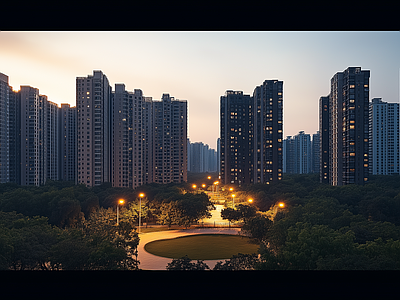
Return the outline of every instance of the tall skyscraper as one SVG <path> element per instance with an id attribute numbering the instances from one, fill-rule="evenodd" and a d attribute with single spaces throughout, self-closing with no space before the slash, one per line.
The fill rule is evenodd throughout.
<path id="1" fill-rule="evenodd" d="M 76 156 L 77 152 L 76 117 L 77 110 L 76 107 L 72 107 L 68 104 L 61 104 L 61 108 L 59 111 L 59 152 L 59 172 L 60 180 L 69 181 L 76 181 L 76 171 L 77 173 L 76 164 L 77 163 Z"/>
<path id="2" fill-rule="evenodd" d="M 144 146 L 146 138 L 143 117 L 144 109 L 142 91 L 136 89 L 132 92 L 125 91 L 125 84 L 115 84 L 115 90 L 112 94 L 113 111 L 112 130 L 112 183 L 114 187 L 129 187 L 134 188 L 145 183 L 144 172 L 145 157 Z"/>
<path id="3" fill-rule="evenodd" d="M 359 67 L 350 67 L 345 70 L 334 75 L 331 80 L 331 92 L 329 96 L 329 130 L 330 140 L 329 144 L 330 154 L 330 183 L 335 186 L 351 184 L 363 184 L 368 181 L 368 169 L 369 165 L 368 152 L 369 140 L 368 136 L 369 94 L 369 84 L 370 70 L 363 70 Z"/>
<path id="4" fill-rule="evenodd" d="M 60 157 L 59 148 L 59 140 L 60 136 L 59 131 L 59 108 L 57 104 L 50 101 L 49 102 L 46 95 L 40 95 L 43 105 L 43 138 L 43 151 L 45 156 L 43 160 L 44 164 L 44 172 L 43 174 L 45 178 L 44 181 L 48 179 L 53 180 L 59 180 L 59 155 Z"/>
<path id="5" fill-rule="evenodd" d="M 256 87 L 253 93 L 254 104 L 253 108 L 254 118 L 254 170 L 254 183 L 264 183 L 277 182 L 282 179 L 283 165 L 282 159 L 283 135 L 283 81 L 273 80 L 265 80 L 261 86 Z"/>
<path id="6" fill-rule="evenodd" d="M 316 133 L 312 135 L 311 150 L 311 173 L 320 173 L 320 134 L 318 130 L 317 133 Z"/>
<path id="7" fill-rule="evenodd" d="M 10 168 L 9 163 L 9 101 L 10 103 L 9 95 L 10 89 L 8 83 L 8 76 L 4 74 L 0 73 L 0 183 L 4 183 L 9 181 L 10 174 L 9 173 Z"/>
<path id="8" fill-rule="evenodd" d="M 42 132 L 43 126 L 43 114 L 42 116 L 43 108 L 38 89 L 28 86 L 21 86 L 20 92 L 21 98 L 21 185 L 34 185 L 38 186 L 44 184 L 44 156 L 42 151 L 43 149 L 43 136 Z"/>
<path id="9" fill-rule="evenodd" d="M 320 183 L 330 183 L 330 149 L 330 125 L 329 127 L 330 122 L 329 95 L 320 97 L 319 102 L 319 121 L 320 143 Z"/>
<path id="10" fill-rule="evenodd" d="M 221 97 L 221 115 L 220 128 L 221 150 L 220 156 L 221 160 L 221 179 L 224 184 L 234 184 L 239 185 L 257 183 L 265 183 L 276 182 L 282 178 L 283 166 L 282 160 L 283 110 L 283 82 L 276 80 L 265 80 L 262 85 L 256 87 L 252 96 L 244 95 L 242 91 L 227 91 L 225 95 Z"/>
<path id="11" fill-rule="evenodd" d="M 85 77 L 76 77 L 76 84 L 77 123 L 77 153 L 78 157 L 77 176 L 77 184 L 82 183 L 88 186 L 92 186 L 99 185 L 105 182 L 111 182 L 111 130 L 112 126 L 111 121 L 111 89 L 107 77 L 100 71 L 95 70 L 92 75 Z"/>
<path id="12" fill-rule="evenodd" d="M 13 91 L 12 87 L 9 87 L 9 138 L 9 181 L 14 183 L 21 184 L 21 100 L 21 96 L 20 92 Z"/>
<path id="13" fill-rule="evenodd" d="M 240 185 L 253 183 L 253 135 L 253 98 L 249 95 L 244 95 L 242 91 L 236 91 L 228 90 L 220 100 L 220 118 L 221 160 L 221 180 L 223 184 L 231 184 Z"/>
<path id="14" fill-rule="evenodd" d="M 293 137 L 289 136 L 283 141 L 284 147 L 284 172 L 288 174 L 304 174 L 311 173 L 312 159 L 311 142 L 311 138 L 310 134 L 305 134 L 304 131 L 300 131 L 299 133 Z"/>
<path id="15" fill-rule="evenodd" d="M 377 175 L 384 175 L 399 174 L 399 103 L 389 103 L 385 102 L 380 98 L 373 98 L 370 104 L 369 126 L 369 152 L 370 174 Z"/>
<path id="16" fill-rule="evenodd" d="M 161 101 L 153 101 L 153 123 L 154 129 L 153 133 L 154 167 L 153 180 L 157 183 L 183 182 L 187 181 L 187 104 L 186 100 L 176 100 L 168 94 L 163 94 Z"/>

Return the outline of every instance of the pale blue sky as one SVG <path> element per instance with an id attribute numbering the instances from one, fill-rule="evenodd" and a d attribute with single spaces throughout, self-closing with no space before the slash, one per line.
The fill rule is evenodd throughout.
<path id="1" fill-rule="evenodd" d="M 164 92 L 176 98 L 188 101 L 189 123 L 188 135 L 192 142 L 203 142 L 216 149 L 216 140 L 219 135 L 219 100 L 226 90 L 240 90 L 251 95 L 255 87 L 267 79 L 276 79 L 284 81 L 284 136 L 295 135 L 301 130 L 311 134 L 318 130 L 318 98 L 329 94 L 331 77 L 337 72 L 345 70 L 348 66 L 358 66 L 371 71 L 370 86 L 370 98 L 379 97 L 388 102 L 399 102 L 400 44 L 400 32 L 230 32 L 101 32 L 0 32 L 0 72 L 9 76 L 10 83 L 16 90 L 21 85 L 30 85 L 39 89 L 40 93 L 48 96 L 50 101 L 75 105 L 75 77 L 91 75 L 94 69 L 104 71 L 114 89 L 114 83 L 125 83 L 127 90 L 141 89 L 145 95 L 159 100 Z"/>

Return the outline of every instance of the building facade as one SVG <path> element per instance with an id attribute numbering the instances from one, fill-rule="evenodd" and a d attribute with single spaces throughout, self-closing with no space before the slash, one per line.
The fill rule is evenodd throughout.
<path id="1" fill-rule="evenodd" d="M 318 130 L 317 133 L 316 133 L 312 135 L 311 148 L 311 173 L 320 173 L 320 135 Z"/>
<path id="2" fill-rule="evenodd" d="M 93 71 L 93 75 L 89 75 L 86 77 L 76 77 L 76 84 L 77 123 L 77 157 L 78 161 L 76 182 L 91 186 L 99 185 L 103 183 L 111 181 L 111 91 L 111 87 L 107 78 L 101 71 Z"/>
<path id="3" fill-rule="evenodd" d="M 399 174 L 399 103 L 389 103 L 385 102 L 380 98 L 373 98 L 370 104 L 369 113 L 369 150 L 370 174 L 377 175 L 386 175 Z"/>
<path id="4" fill-rule="evenodd" d="M 284 173 L 291 174 L 307 174 L 312 172 L 312 147 L 311 138 L 310 134 L 305 134 L 304 131 L 300 131 L 299 133 L 293 137 L 289 136 L 283 141 L 283 149 L 284 157 L 283 161 L 284 169 Z"/>
<path id="5" fill-rule="evenodd" d="M 249 184 L 253 182 L 253 128 L 253 98 L 249 95 L 244 95 L 242 91 L 236 91 L 228 90 L 220 100 L 220 141 L 221 153 L 220 151 L 221 171 L 220 176 L 223 184 L 233 184 L 238 185 Z"/>
<path id="6" fill-rule="evenodd" d="M 320 149 L 319 147 L 320 155 L 320 182 L 328 184 L 330 183 L 330 168 L 329 170 L 330 162 L 330 125 L 329 127 L 330 122 L 329 95 L 320 97 L 319 102 L 319 121 L 320 143 Z"/>
<path id="7" fill-rule="evenodd" d="M 76 159 L 77 155 L 77 144 L 76 117 L 77 111 L 76 107 L 72 107 L 68 104 L 61 104 L 61 107 L 59 111 L 59 123 L 60 121 L 59 130 L 59 149 L 60 153 L 59 158 L 59 180 L 70 181 L 76 181 L 77 167 L 76 169 L 77 161 Z"/>
<path id="8" fill-rule="evenodd" d="M 253 141 L 254 145 L 254 165 L 253 172 L 254 176 L 253 183 L 264 183 L 277 182 L 282 179 L 283 165 L 283 153 L 282 149 L 283 145 L 283 81 L 273 80 L 265 80 L 262 85 L 256 87 L 253 93 L 253 99 L 254 103 L 253 107 L 254 121 L 254 137 Z"/>
<path id="9" fill-rule="evenodd" d="M 9 150 L 9 105 L 10 100 L 9 96 L 10 90 L 8 82 L 8 76 L 4 74 L 0 73 L 0 183 L 4 183 L 10 181 Z"/>
<path id="10" fill-rule="evenodd" d="M 161 101 L 153 101 L 153 149 L 154 153 L 153 170 L 153 181 L 156 183 L 169 183 L 174 182 L 178 183 L 187 181 L 187 100 L 176 100 L 168 94 L 163 94 Z"/>
<path id="11" fill-rule="evenodd" d="M 331 91 L 329 97 L 329 122 L 328 127 L 329 133 L 329 169 L 330 173 L 329 178 L 330 185 L 338 186 L 350 184 L 363 184 L 368 181 L 369 169 L 369 128 L 369 84 L 370 70 L 363 70 L 359 67 L 350 67 L 345 70 L 334 75 L 331 80 Z M 324 116 L 320 114 L 320 119 Z"/>
<path id="12" fill-rule="evenodd" d="M 220 101 L 220 169 L 221 181 L 225 184 L 243 185 L 247 184 L 276 182 L 282 178 L 283 168 L 283 142 L 282 138 L 283 132 L 283 82 L 276 80 L 265 80 L 262 85 L 256 87 L 252 96 L 244 95 L 242 91 L 236 91 L 228 90 Z"/>

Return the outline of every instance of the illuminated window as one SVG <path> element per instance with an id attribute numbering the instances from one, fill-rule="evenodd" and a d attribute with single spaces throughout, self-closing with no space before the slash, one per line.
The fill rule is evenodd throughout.
<path id="1" fill-rule="evenodd" d="M 355 153 L 353 151 L 351 154 L 350 152 L 350 156 L 355 156 Z"/>

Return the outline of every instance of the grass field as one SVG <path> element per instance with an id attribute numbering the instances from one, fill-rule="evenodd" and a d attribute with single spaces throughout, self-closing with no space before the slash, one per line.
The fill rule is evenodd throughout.
<path id="1" fill-rule="evenodd" d="M 159 240 L 147 243 L 144 247 L 145 250 L 150 253 L 155 255 L 170 258 L 180 258 L 186 255 L 193 260 L 205 260 L 228 259 L 239 253 L 248 254 L 257 253 L 258 245 L 249 242 L 250 238 L 235 235 L 217 234 L 199 234 L 195 235 L 187 236 L 170 239 Z"/>

